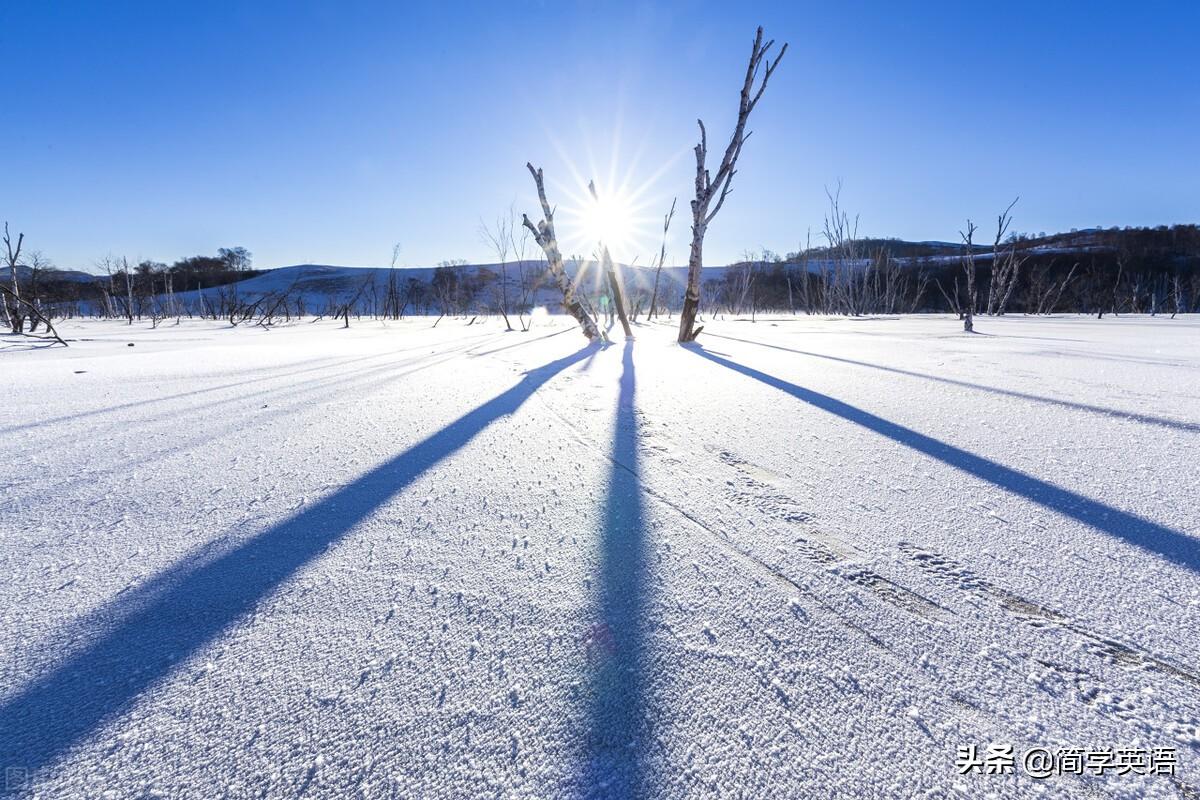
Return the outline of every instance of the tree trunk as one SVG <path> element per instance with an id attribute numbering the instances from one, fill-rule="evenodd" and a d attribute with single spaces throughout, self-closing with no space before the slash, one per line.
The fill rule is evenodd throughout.
<path id="1" fill-rule="evenodd" d="M 626 339 L 632 339 L 633 335 L 626 312 L 625 304 L 620 282 L 616 273 L 616 269 L 607 247 L 602 247 L 601 255 L 617 315 L 621 323 Z"/>
<path id="2" fill-rule="evenodd" d="M 661 262 L 655 271 L 655 279 L 649 308 L 647 318 L 649 319 L 657 317 L 657 313 L 656 308 L 658 289 L 662 266 Z"/>
<path id="3" fill-rule="evenodd" d="M 968 219 L 966 234 L 961 234 L 966 247 L 966 251 L 963 265 L 966 276 L 966 301 L 963 319 L 964 332 L 973 333 L 973 319 L 978 301 L 976 283 L 976 268 L 973 247 L 973 235 L 977 227 Z"/>
<path id="4" fill-rule="evenodd" d="M 703 240 L 707 226 L 720 210 L 729 193 L 738 158 L 747 137 L 746 126 L 749 116 L 762 96 L 768 82 L 787 50 L 787 44 L 783 45 L 774 61 L 767 59 L 761 82 L 755 87 L 762 62 L 773 45 L 773 40 L 763 43 L 763 30 L 761 25 L 757 30 L 740 94 L 738 120 L 714 177 L 706 167 L 707 141 L 705 128 L 701 120 L 697 120 L 701 136 L 694 150 L 696 158 L 695 195 L 691 205 L 693 215 L 692 240 L 689 258 L 688 280 L 681 313 L 678 343 L 693 342 L 702 330 L 694 327 L 700 303 Z M 715 203 L 710 212 L 710 204 Z"/>
<path id="5" fill-rule="evenodd" d="M 23 233 L 19 234 L 15 250 L 13 249 L 8 228 L 7 221 L 4 228 L 4 236 L 3 240 L 6 248 L 6 260 L 10 270 L 11 283 L 12 309 L 7 311 L 12 334 L 23 334 L 24 322 L 24 314 L 22 313 L 20 291 L 17 267 L 23 242 Z"/>
<path id="6" fill-rule="evenodd" d="M 1019 278 L 1019 272 L 1023 259 L 1016 259 L 1014 256 L 1006 287 L 997 307 L 996 312 L 997 316 L 1004 315 L 1008 303 L 1014 288 Z"/>
<path id="7" fill-rule="evenodd" d="M 509 320 L 507 312 L 508 299 L 507 290 L 507 267 L 505 262 L 501 263 L 501 291 L 502 295 L 501 304 L 501 313 L 506 326 L 506 331 L 510 332 L 514 330 Z"/>
<path id="8" fill-rule="evenodd" d="M 672 205 L 669 212 L 664 218 L 663 238 L 660 251 L 657 267 L 655 273 L 655 280 L 647 319 L 657 317 L 657 302 L 661 271 L 664 265 L 665 259 L 665 253 L 666 239 L 671 221 L 675 212 L 676 202 L 677 198 L 673 198 Z"/>
<path id="9" fill-rule="evenodd" d="M 705 227 L 703 211 L 697 207 L 697 203 L 693 200 L 693 235 L 689 254 L 688 277 L 680 318 L 678 342 L 692 342 L 702 330 L 703 326 L 699 329 L 695 328 L 695 320 L 699 310 L 700 294 L 700 278 L 702 267 L 702 252 Z"/>
<path id="10" fill-rule="evenodd" d="M 559 248 L 554 228 L 553 213 L 545 194 L 543 172 L 541 168 L 535 169 L 531 163 L 527 163 L 527 167 L 534 179 L 544 217 L 535 227 L 527 215 L 523 215 L 523 225 L 531 231 L 535 240 L 545 253 L 550 271 L 563 295 L 563 307 L 579 324 L 584 335 L 591 341 L 602 340 L 603 336 L 597 324 L 583 307 L 575 296 L 576 290 L 574 283 L 565 271 L 562 254 Z"/>

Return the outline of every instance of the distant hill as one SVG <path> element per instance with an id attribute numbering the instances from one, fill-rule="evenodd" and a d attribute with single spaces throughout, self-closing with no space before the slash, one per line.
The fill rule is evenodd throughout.
<path id="1" fill-rule="evenodd" d="M 1193 258 L 1200 257 L 1200 225 L 1176 225 L 1151 228 L 1093 228 L 1053 234 L 1019 235 L 1005 240 L 1005 246 L 1015 239 L 1020 250 L 1033 254 L 1056 254 L 1123 253 L 1132 257 L 1159 254 Z M 950 258 L 956 260 L 966 251 L 963 242 L 909 241 L 893 238 L 862 238 L 855 241 L 861 252 L 872 254 L 882 251 L 897 259 L 929 259 Z M 986 260 L 991 257 L 992 243 L 987 231 L 977 231 L 974 247 L 976 256 Z M 828 247 L 813 247 L 806 251 L 789 253 L 786 260 L 795 262 L 807 255 L 809 259 L 827 259 L 833 255 Z"/>
<path id="2" fill-rule="evenodd" d="M 323 311 L 329 306 L 347 303 L 356 298 L 360 307 L 381 303 L 394 273 L 397 286 L 402 295 L 409 296 L 410 281 L 421 285 L 411 293 L 411 302 L 432 312 L 438 310 L 437 274 L 440 269 L 456 274 L 456 279 L 470 285 L 473 292 L 487 294 L 486 300 L 501 292 L 500 274 L 507 272 L 507 288 L 510 305 L 515 306 L 527 286 L 529 305 L 557 307 L 562 298 L 543 261 L 524 261 L 501 265 L 497 263 L 456 265 L 447 267 L 385 267 L 306 264 L 275 268 L 235 283 L 208 289 L 177 293 L 177 299 L 186 304 L 212 303 L 214 298 L 235 292 L 242 302 L 251 302 L 284 294 L 301 301 L 309 312 Z M 636 265 L 620 265 L 627 292 L 635 303 L 639 297 L 647 304 L 654 287 L 655 269 Z M 595 299 L 601 292 L 601 272 L 596 263 L 568 260 L 564 265 L 585 297 Z M 686 267 L 663 267 L 660 278 L 659 295 L 677 303 L 686 282 Z M 706 278 L 716 277 L 725 270 L 721 267 L 706 271 Z"/>
<path id="3" fill-rule="evenodd" d="M 1086 260 L 1103 273 L 1115 270 L 1118 258 L 1130 269 L 1154 271 L 1200 260 L 1200 228 L 1186 225 L 1159 228 L 1091 229 L 1040 236 L 1017 236 L 1015 244 L 1027 258 L 1027 269 L 1046 269 L 1050 275 L 1070 269 L 1073 263 Z M 390 281 L 390 268 L 304 264 L 276 268 L 227 286 L 204 291 L 211 295 L 236 291 L 239 300 L 251 302 L 284 294 L 301 299 L 307 312 L 320 312 L 358 297 L 356 307 L 366 310 L 378 307 Z M 874 255 L 885 251 L 900 269 L 923 270 L 951 281 L 966 247 L 962 242 L 912 241 L 889 238 L 864 238 L 856 243 L 864 258 L 848 266 L 865 271 Z M 556 308 L 562 298 L 547 272 L 544 260 L 507 264 L 507 288 L 510 307 L 514 307 L 523 295 L 520 271 L 525 269 L 528 305 Z M 497 306 L 501 287 L 499 263 L 449 266 L 470 295 L 470 307 Z M 437 267 L 396 268 L 396 280 L 402 294 L 424 313 L 436 313 L 440 307 L 436 283 Z M 818 274 L 831 272 L 833 253 L 827 248 L 813 248 L 805 253 L 791 253 L 781 262 L 786 271 Z M 621 269 L 631 306 L 648 304 L 654 281 L 654 270 L 649 267 L 622 265 Z M 600 272 L 595 262 L 566 261 L 567 272 L 578 281 L 584 297 L 595 301 L 602 289 Z M 673 266 L 662 269 L 658 296 L 675 307 L 680 302 L 686 281 L 686 266 Z M 705 267 L 704 282 L 715 287 L 739 280 L 733 274 L 745 270 L 745 262 L 727 266 Z M 991 241 L 975 244 L 976 260 L 985 271 L 992 260 Z M 178 295 L 185 303 L 198 303 L 201 293 L 194 291 Z M 408 292 L 411 281 L 421 284 Z"/>
<path id="4" fill-rule="evenodd" d="M 379 314 L 390 303 L 403 303 L 407 313 L 474 313 L 498 309 L 505 294 L 509 309 L 558 308 L 562 298 L 542 259 L 502 265 L 492 263 L 399 268 L 303 264 L 256 271 L 190 272 L 154 270 L 134 275 L 135 306 L 143 312 L 164 306 L 153 299 L 163 297 L 170 277 L 175 289 L 174 297 L 185 313 L 209 314 L 219 310 L 274 303 L 286 294 L 291 314 L 330 314 L 352 302 L 357 314 Z M 1178 225 L 1152 228 L 1090 229 L 1009 239 L 1003 247 L 1016 247 L 1023 265 L 1017 291 L 1013 296 L 1013 308 L 1036 307 L 1047 286 L 1071 284 L 1062 301 L 1064 307 L 1090 308 L 1127 293 L 1129 308 L 1153 307 L 1169 294 L 1190 309 L 1192 296 L 1200 292 L 1200 225 Z M 906 307 L 916 310 L 945 310 L 945 291 L 953 291 L 965 247 L 962 242 L 912 241 L 890 238 L 864 238 L 855 241 L 856 260 L 842 261 L 828 248 L 815 248 L 762 262 L 704 267 L 705 297 L 738 308 L 750 296 L 757 303 L 791 308 L 814 281 L 830 286 L 877 276 L 883 264 L 903 277 L 910 274 L 914 296 Z M 75 270 L 45 270 L 38 274 L 36 294 L 41 301 L 58 304 L 63 313 L 86 313 L 124 303 L 123 278 L 116 278 L 116 293 L 105 299 L 108 277 Z M 655 270 L 646 266 L 621 265 L 630 309 L 647 306 L 654 288 Z M 597 263 L 571 260 L 565 264 L 586 303 L 596 303 L 604 287 Z M 658 290 L 659 301 L 679 308 L 686 280 L 686 266 L 673 266 L 662 269 Z M 975 256 L 985 288 L 990 278 L 991 242 L 976 243 Z M 21 268 L 22 283 L 30 283 L 31 272 Z"/>
<path id="5" fill-rule="evenodd" d="M 81 283 L 92 283 L 99 277 L 94 274 L 78 270 L 52 268 L 39 270 L 37 276 L 38 282 L 48 284 L 58 282 Z M 17 265 L 18 279 L 22 282 L 30 281 L 34 277 L 33 272 L 28 266 Z M 3 276 L 6 281 L 9 277 L 6 267 Z"/>

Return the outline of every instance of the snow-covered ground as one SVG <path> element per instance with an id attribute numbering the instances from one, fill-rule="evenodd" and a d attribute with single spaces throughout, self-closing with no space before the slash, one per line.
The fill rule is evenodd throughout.
<path id="1" fill-rule="evenodd" d="M 698 348 L 675 346 L 671 325 L 639 325 L 636 343 L 589 348 L 563 318 L 545 319 L 528 334 L 458 320 L 303 324 L 272 330 L 195 321 L 156 328 L 85 321 L 63 324 L 69 350 L 0 341 L 0 713 L 0 767 L 16 795 L 68 797 L 1197 797 L 1200 775 L 1200 320 L 1138 317 L 978 320 L 976 337 L 949 317 L 709 321 Z M 1022 771 L 961 775 L 954 765 L 960 745 L 1062 748 L 1176 747 L 1176 776 L 1070 775 L 1038 780 Z"/>

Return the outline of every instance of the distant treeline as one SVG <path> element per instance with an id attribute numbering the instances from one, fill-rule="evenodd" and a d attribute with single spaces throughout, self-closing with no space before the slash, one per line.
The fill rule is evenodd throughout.
<path id="1" fill-rule="evenodd" d="M 225 286 L 263 273 L 252 269 L 252 255 L 245 247 L 219 248 L 216 256 L 200 255 L 182 258 L 170 265 L 148 260 L 132 263 L 123 258 L 106 257 L 96 265 L 104 274 L 94 275 L 57 269 L 38 254 L 18 267 L 18 279 L 24 296 L 43 306 L 56 316 L 80 316 L 90 309 L 107 316 L 144 318 L 152 316 L 153 300 L 161 295 Z"/>
<path id="2" fill-rule="evenodd" d="M 711 311 L 750 315 L 759 311 L 836 314 L 880 314 L 965 311 L 964 263 L 973 257 L 980 285 L 976 313 L 1182 313 L 1194 311 L 1200 301 L 1200 227 L 1193 225 L 1170 226 L 1080 231 L 1050 236 L 1012 235 L 998 245 L 905 242 L 887 239 L 835 239 L 834 244 L 779 256 L 769 252 L 749 257 L 727 269 L 721 278 L 707 281 L 706 296 Z"/>
<path id="3" fill-rule="evenodd" d="M 1188 313 L 1200 306 L 1200 225 L 1178 225 L 1153 228 L 1096 229 L 1044 236 L 1014 235 L 997 244 L 959 244 L 832 236 L 828 245 L 786 254 L 758 253 L 717 272 L 705 282 L 705 313 L 745 315 L 767 312 L 851 315 L 965 311 L 964 262 L 974 258 L 979 289 L 976 313 Z M 109 258 L 100 261 L 101 275 L 57 271 L 37 252 L 17 270 L 22 295 L 51 317 L 102 316 L 133 320 L 188 316 L 275 321 L 300 316 L 363 316 L 397 318 L 410 314 L 484 315 L 494 313 L 529 314 L 538 303 L 538 290 L 549 284 L 544 262 L 512 261 L 502 269 L 471 266 L 462 261 L 442 262 L 428 280 L 406 275 L 403 270 L 381 270 L 351 290 L 330 288 L 327 298 L 315 302 L 312 293 L 281 291 L 269 296 L 244 297 L 238 282 L 263 273 L 252 269 L 251 255 L 244 247 L 221 248 L 216 255 L 184 257 L 172 264 Z M 630 275 L 627 282 L 630 312 L 648 312 L 653 292 Z M 679 309 L 680 285 L 664 280 L 653 297 L 659 312 Z"/>

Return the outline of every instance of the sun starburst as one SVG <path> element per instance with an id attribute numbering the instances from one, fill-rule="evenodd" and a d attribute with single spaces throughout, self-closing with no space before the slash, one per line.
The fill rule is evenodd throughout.
<path id="1" fill-rule="evenodd" d="M 607 169 L 599 169 L 591 148 L 585 144 L 586 157 L 581 160 L 573 156 L 555 140 L 555 148 L 561 160 L 568 168 L 568 181 L 555 187 L 563 201 L 558 209 L 559 233 L 565 253 L 582 256 L 586 259 L 598 259 L 605 247 L 616 262 L 631 263 L 640 256 L 645 259 L 659 248 L 661 217 L 671 202 L 659 181 L 675 161 L 669 158 L 648 174 L 640 175 L 641 147 L 628 160 L 622 161 L 619 128 L 613 137 Z"/>

